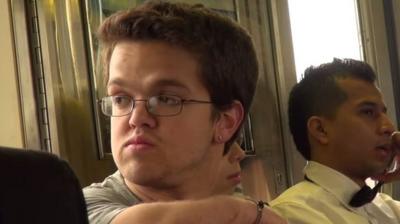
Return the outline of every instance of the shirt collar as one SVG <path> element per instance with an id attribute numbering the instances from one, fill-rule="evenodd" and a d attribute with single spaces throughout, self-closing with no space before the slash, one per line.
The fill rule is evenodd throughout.
<path id="1" fill-rule="evenodd" d="M 309 161 L 305 167 L 303 171 L 306 176 L 313 182 L 332 194 L 343 204 L 347 207 L 350 208 L 348 204 L 355 192 L 359 191 L 361 187 L 351 179 L 339 172 L 329 167 L 314 161 Z"/>

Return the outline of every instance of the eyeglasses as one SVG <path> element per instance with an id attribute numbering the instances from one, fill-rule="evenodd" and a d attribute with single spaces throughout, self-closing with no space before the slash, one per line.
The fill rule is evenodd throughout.
<path id="1" fill-rule="evenodd" d="M 189 99 L 183 99 L 180 97 L 172 95 L 160 95 L 152 96 L 147 99 L 135 99 L 130 96 L 122 95 L 116 95 L 110 96 L 103 97 L 100 101 L 102 111 L 106 116 L 115 117 L 119 117 L 124 116 L 130 114 L 133 110 L 137 101 L 144 101 L 147 112 L 155 116 L 174 116 L 179 114 L 182 110 L 184 104 L 194 104 L 198 103 L 205 104 L 211 104 L 214 102 Z"/>

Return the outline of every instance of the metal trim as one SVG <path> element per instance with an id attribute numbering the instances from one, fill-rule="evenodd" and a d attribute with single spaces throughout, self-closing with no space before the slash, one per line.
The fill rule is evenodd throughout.
<path id="1" fill-rule="evenodd" d="M 19 82 L 20 99 L 21 103 L 20 105 L 22 114 L 22 124 L 24 132 L 23 134 L 24 138 L 24 147 L 36 150 L 40 150 L 42 147 L 40 140 L 40 134 L 38 116 L 37 103 L 35 97 L 35 91 L 32 68 L 31 58 L 29 57 L 30 53 L 29 39 L 28 36 L 29 25 L 34 25 L 26 23 L 31 20 L 27 19 L 27 8 L 26 1 L 20 0 L 10 0 L 13 27 L 15 51 L 17 75 Z"/>

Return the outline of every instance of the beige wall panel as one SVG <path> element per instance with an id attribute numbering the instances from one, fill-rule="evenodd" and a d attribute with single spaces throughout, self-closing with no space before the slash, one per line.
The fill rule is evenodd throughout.
<path id="1" fill-rule="evenodd" d="M 23 134 L 22 132 L 20 106 L 17 75 L 15 68 L 15 59 L 13 51 L 14 51 L 12 37 L 9 1 L 1 0 L 0 3 L 0 26 L 0 47 L 1 51 L 0 58 L 0 100 L 1 104 L 0 115 L 0 145 L 14 147 L 23 147 Z"/>

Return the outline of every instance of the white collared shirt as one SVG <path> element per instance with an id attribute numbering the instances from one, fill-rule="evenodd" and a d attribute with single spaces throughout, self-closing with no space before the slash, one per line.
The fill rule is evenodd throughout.
<path id="1" fill-rule="evenodd" d="M 390 196 L 380 193 L 375 198 L 372 202 L 358 208 L 354 208 L 348 205 L 348 203 L 355 192 L 359 190 L 360 186 L 346 176 L 335 170 L 316 162 L 310 161 L 304 169 L 304 174 L 312 181 L 303 181 L 290 188 L 283 193 L 276 199 L 270 202 L 272 209 L 287 219 L 290 224 L 386 224 L 400 224 L 400 202 L 393 200 Z"/>

